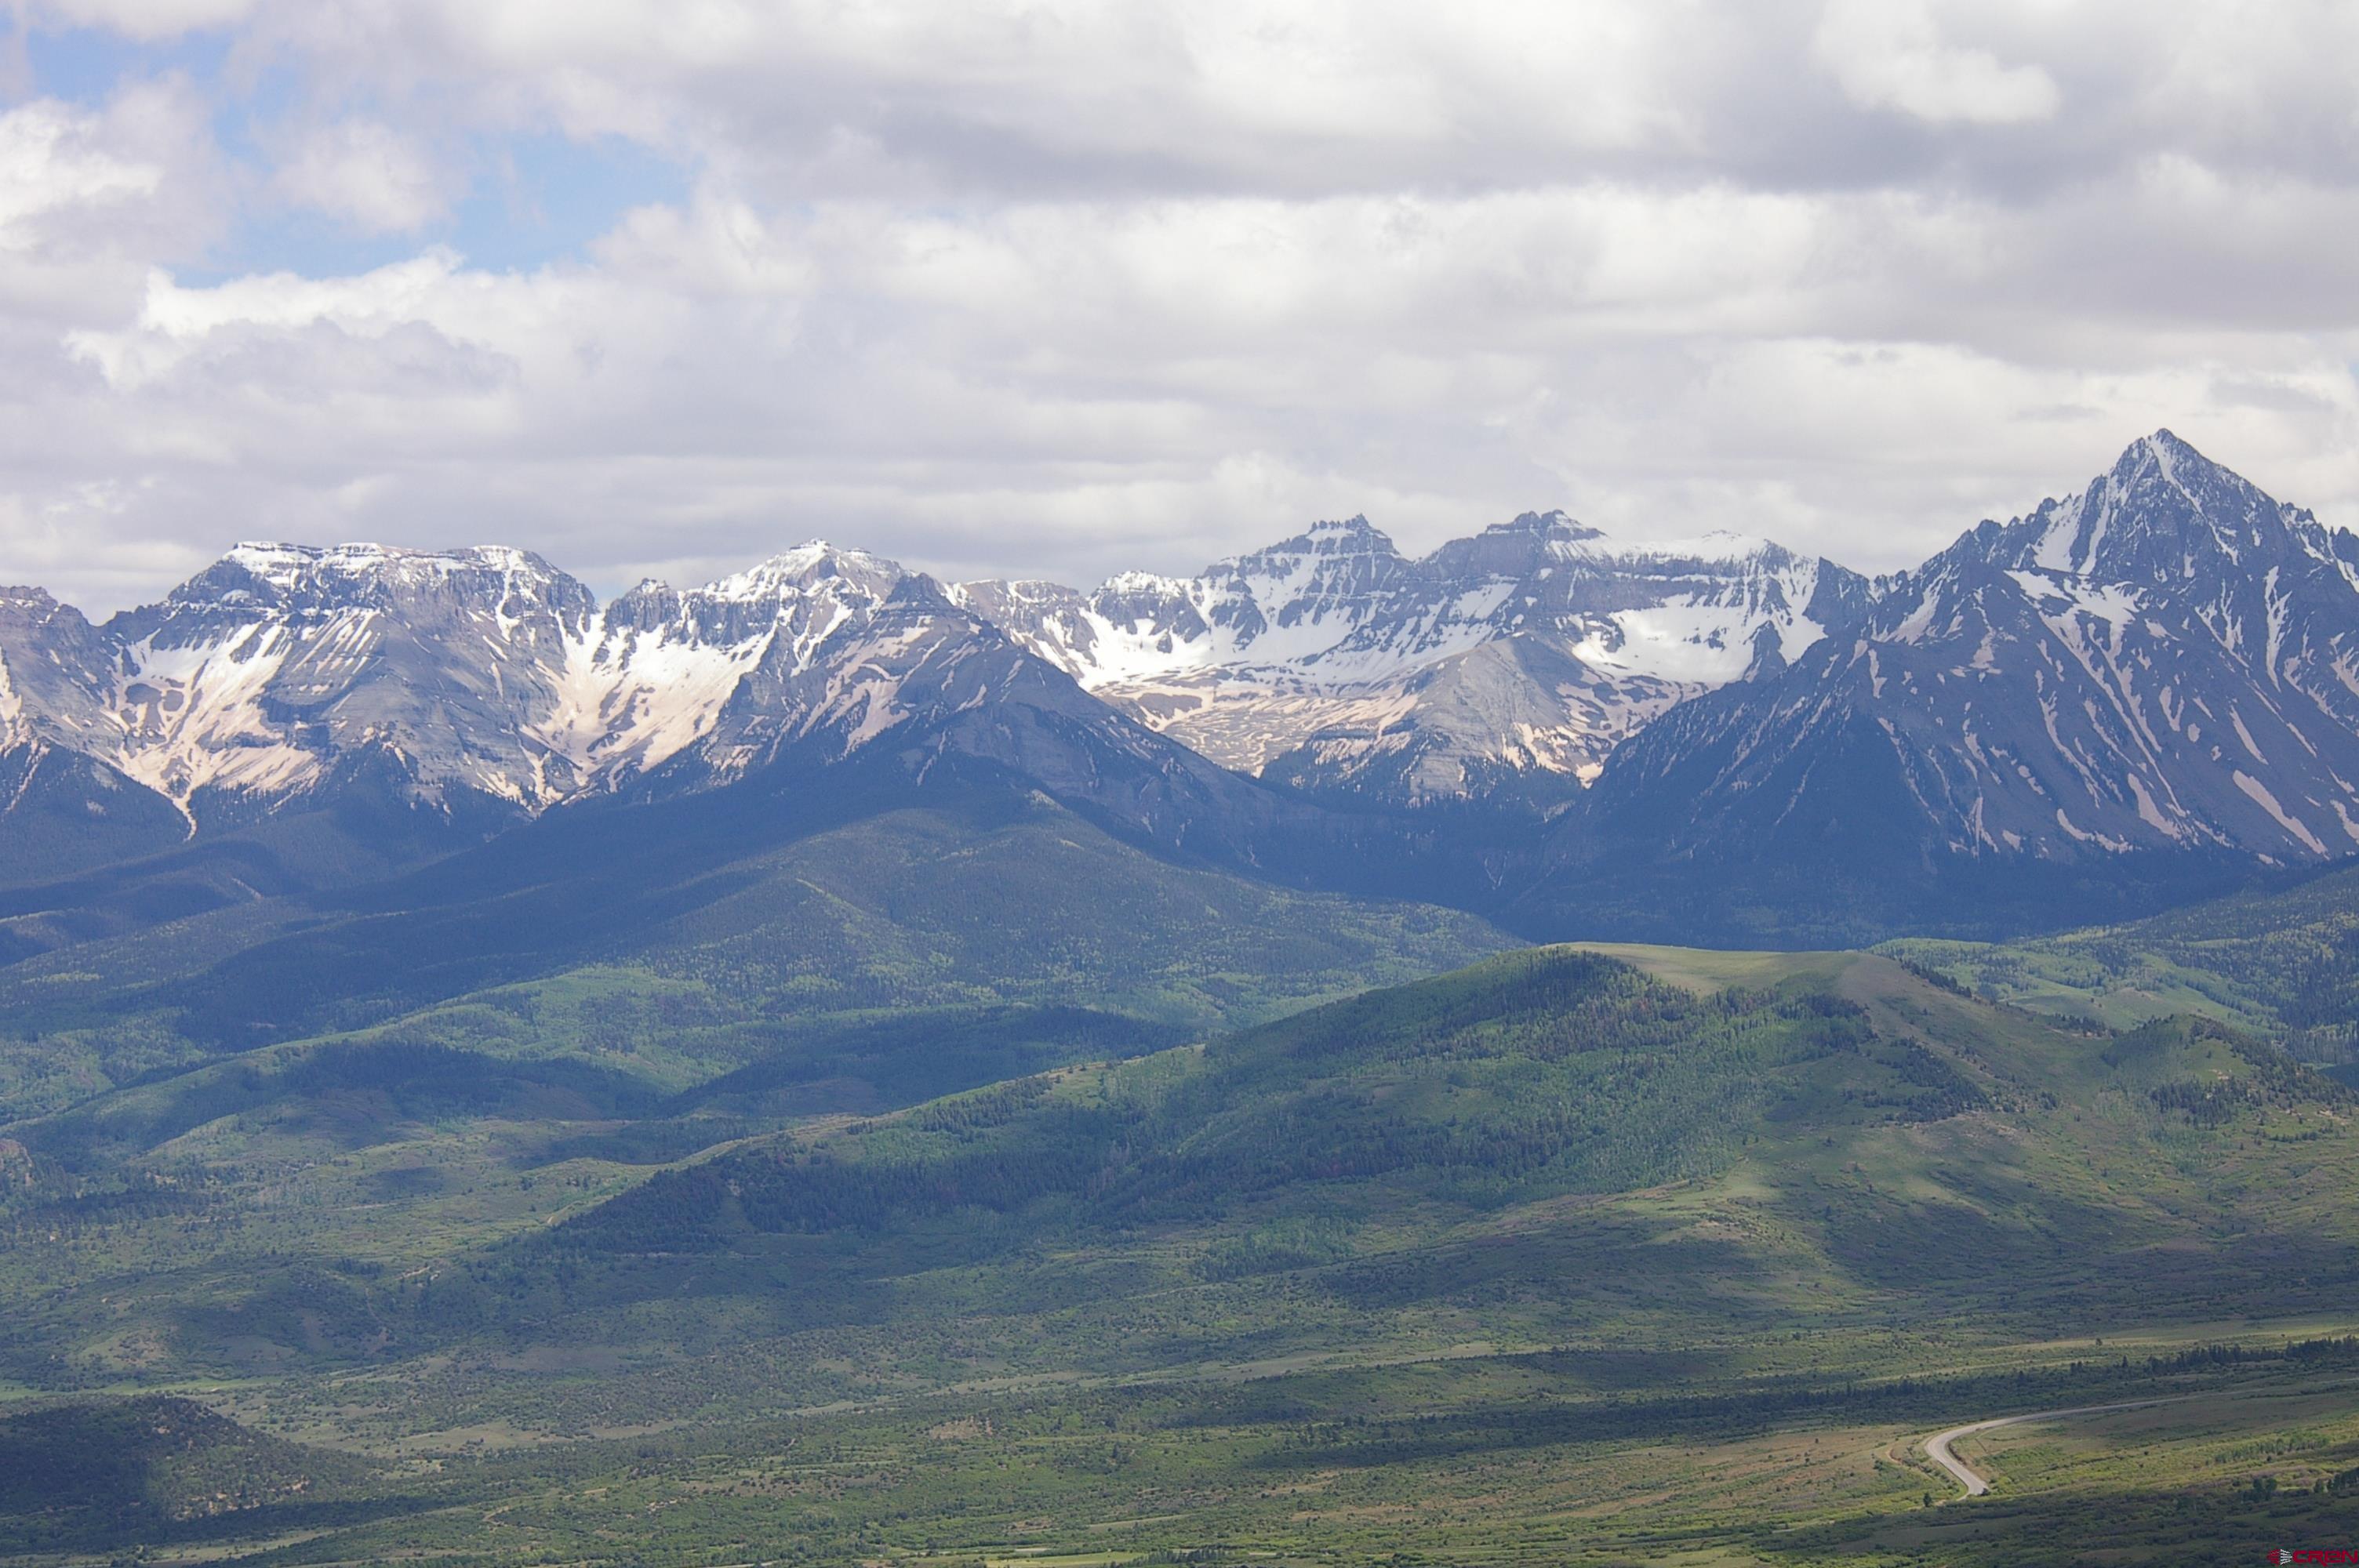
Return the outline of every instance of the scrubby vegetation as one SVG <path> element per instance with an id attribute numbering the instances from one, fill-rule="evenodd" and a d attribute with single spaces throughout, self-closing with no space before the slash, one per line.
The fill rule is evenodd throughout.
<path id="1" fill-rule="evenodd" d="M 1995 944 L 1911 939 L 1893 942 L 1881 950 L 1942 982 L 2102 1030 L 2187 1012 L 2208 1016 L 2286 1041 L 2295 1056 L 2313 1062 L 2347 1063 L 2359 1052 L 2359 871 L 2323 873 L 2298 885 L 2251 891 L 2130 923 Z"/>
<path id="2" fill-rule="evenodd" d="M 412 1021 L 250 1051 L 14 1122 L 0 1147 L 0 1452 L 59 1455 L 0 1499 L 0 1544 L 26 1561 L 101 1561 L 137 1544 L 197 1561 L 541 1563 L 1630 1563 L 2197 1562 L 2326 1526 L 2359 1462 L 2355 1095 L 2258 1036 L 2208 1019 L 2163 1019 L 2116 1033 L 2058 1027 L 1870 956 L 1528 950 L 1199 1040 L 1131 1011 L 1013 1000 L 806 1025 L 728 1065 L 633 1024 L 627 1053 L 515 1036 L 502 1050 L 459 1049 Z M 1928 1433 L 1993 1415 L 2088 1405 L 2127 1408 L 1970 1441 L 1997 1489 L 1971 1505 L 1920 1454 Z"/>

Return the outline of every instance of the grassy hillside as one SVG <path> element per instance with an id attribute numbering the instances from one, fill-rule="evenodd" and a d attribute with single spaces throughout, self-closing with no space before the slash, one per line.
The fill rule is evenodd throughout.
<path id="1" fill-rule="evenodd" d="M 223 1056 L 277 1050 L 253 1071 L 274 1077 L 287 1054 L 333 1044 L 341 1061 L 434 1049 L 502 1060 L 564 1057 L 668 1095 L 757 1064 L 769 1073 L 772 1109 L 879 1108 L 1086 1056 L 1123 1054 L 1245 1023 L 1374 984 L 1436 972 L 1515 944 L 1474 917 L 1429 907 L 1299 892 L 1156 860 L 1038 799 L 972 811 L 901 811 L 716 857 L 633 852 L 557 877 L 537 863 L 494 873 L 451 863 L 371 890 L 364 904 L 331 908 L 291 896 L 210 910 L 129 936 L 108 932 L 0 969 L 0 1121 L 60 1109 L 121 1086 L 194 1072 L 171 1096 L 214 1095 Z M 362 1080 L 400 1069 L 355 1065 Z"/>
<path id="2" fill-rule="evenodd" d="M 2081 1027 L 2119 1027 L 2183 1012 L 2213 1017 L 2248 1030 L 2288 1039 L 2298 1054 L 2329 1063 L 2351 1061 L 2353 1020 L 2359 1017 L 2359 871 L 2342 871 L 2287 887 L 2252 891 L 2126 923 L 1995 944 L 1905 940 L 1878 950 L 1937 970 L 1983 996 L 2056 1016 Z"/>
<path id="3" fill-rule="evenodd" d="M 543 1256 L 631 1277 L 633 1258 L 705 1251 L 770 1263 L 791 1257 L 806 1300 L 895 1278 L 897 1292 L 997 1289 L 995 1259 L 1021 1254 L 1032 1277 L 1067 1251 L 1092 1260 L 1064 1285 L 1069 1303 L 1318 1266 L 1356 1280 L 1370 1298 L 1423 1311 L 1430 1292 L 1502 1260 L 1528 1279 L 1561 1269 L 1609 1280 L 1630 1310 L 1661 1314 L 1678 1279 L 1698 1317 L 1752 1322 L 1810 1301 L 1884 1321 L 1973 1306 L 2027 1330 L 2064 1331 L 2084 1312 L 2288 1305 L 2282 1266 L 2293 1260 L 2321 1304 L 2353 1271 L 2340 1198 L 2352 1176 L 2351 1091 L 2215 1024 L 2173 1019 L 2102 1041 L 2063 1033 L 1944 991 L 1885 960 L 1855 954 L 1770 960 L 1625 950 L 1654 971 L 1579 948 L 1508 955 L 1450 977 L 1357 998 L 1195 1048 L 1043 1076 L 880 1119 L 840 1123 L 738 1146 L 570 1220 L 511 1265 L 528 1278 Z M 1553 1336 L 1593 1316 L 1595 1303 L 1532 1298 L 1485 1309 L 1526 1334 Z M 2238 1255 L 2274 1265 L 2269 1281 L 2211 1276 Z M 1140 1355 L 1137 1340 L 1109 1336 L 1106 1356 Z"/>
<path id="4" fill-rule="evenodd" d="M 2190 1561 L 2327 1518 L 2359 1454 L 2350 1291 L 2359 1280 L 2359 1107 L 2342 1087 L 2218 1023 L 2178 1019 L 2094 1035 L 1984 1003 L 1876 956 L 1714 954 L 1626 947 L 1521 951 L 1197 1044 L 1049 1069 L 897 1111 L 831 1111 L 774 1131 L 780 1069 L 749 1068 L 630 1098 L 567 1059 L 519 1053 L 475 1065 L 476 1100 L 437 1102 L 447 1071 L 364 1079 L 338 1043 L 273 1047 L 225 1064 L 263 1080 L 216 1106 L 175 1078 L 16 1129 L 1 1150 L 0 1380 L 80 1394 L 77 1409 L 172 1389 L 273 1440 L 368 1462 L 235 1538 L 290 1563 L 432 1553 L 460 1562 L 1069 1561 L 1195 1552 L 1194 1562 L 1506 1561 L 1891 1563 L 2094 1561 L 2129 1541 L 2139 1561 Z M 1992 1437 L 1998 1493 L 1955 1508 L 1918 1446 L 1929 1432 L 1997 1413 L 2193 1394 L 2147 1412 Z M 701 1119 L 719 1146 L 651 1165 L 679 1125 Z M 910 1040 L 844 1038 L 855 1059 L 907 1058 Z"/>
<path id="5" fill-rule="evenodd" d="M 249 1430 L 193 1400 L 162 1395 L 93 1401 L 42 1400 L 0 1411 L 0 1537 L 16 1549 L 48 1552 L 125 1551 L 168 1539 L 201 1549 L 208 1539 L 249 1539 L 259 1530 L 350 1524 L 384 1510 L 353 1499 L 382 1491 L 382 1465 L 349 1454 L 307 1447 Z"/>
<path id="6" fill-rule="evenodd" d="M 566 1228 L 590 1247 L 723 1245 L 739 1234 L 862 1230 L 900 1236 L 937 1216 L 1048 1214 L 1056 1227 L 1097 1234 L 1315 1204 L 1334 1226 L 1437 1203 L 1473 1215 L 1557 1194 L 1616 1194 L 1720 1173 L 1771 1128 L 1927 1121 L 1983 1104 L 1981 1088 L 1911 1039 L 1876 1032 L 1863 1009 L 1832 992 L 1729 990 L 1698 996 L 1596 954 L 1552 950 L 1504 957 L 1443 979 L 1374 993 L 1191 1049 L 1099 1069 L 1030 1078 L 898 1117 L 733 1152 L 688 1172 L 669 1173 Z"/>

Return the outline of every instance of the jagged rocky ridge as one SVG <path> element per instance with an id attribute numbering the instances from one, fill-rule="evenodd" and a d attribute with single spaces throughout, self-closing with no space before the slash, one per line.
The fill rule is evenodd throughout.
<path id="1" fill-rule="evenodd" d="M 1681 929 L 1774 927 L 1789 905 L 1884 903 L 1881 925 L 1906 927 L 1938 883 L 2025 865 L 2118 882 L 2131 864 L 2306 865 L 2359 850 L 2359 541 L 2273 499 L 2165 432 L 2135 444 L 2089 488 L 2005 524 L 1984 522 L 1921 568 L 1877 581 L 1741 536 L 1621 546 L 1557 514 L 1528 514 L 1413 560 L 1357 517 L 1177 579 L 1125 573 L 1093 591 L 998 580 L 942 587 L 877 557 L 813 543 L 699 589 L 645 583 L 602 607 L 583 586 L 527 552 L 243 546 L 158 603 L 95 626 L 38 589 L 0 589 L 0 849 L 15 880 L 358 793 L 492 826 L 576 802 L 677 794 L 863 758 L 920 783 L 946 758 L 989 767 L 1155 841 L 1266 867 L 1294 837 L 1367 848 L 1299 797 L 1394 810 L 1454 803 L 1490 812 L 1480 849 L 1453 850 L 1446 826 L 1402 828 L 1428 867 L 1456 861 L 1472 887 L 1542 935 L 1651 910 Z"/>
<path id="2" fill-rule="evenodd" d="M 1866 580 L 1843 568 L 1737 534 L 1647 545 L 1618 544 L 1558 513 L 1525 514 L 1412 561 L 1363 517 L 1321 524 L 1295 539 L 1216 564 L 1191 579 L 1125 573 L 1088 594 L 1048 583 L 978 582 L 953 590 L 1098 696 L 1229 767 L 1310 790 L 1399 806 L 1510 798 L 1545 806 L 1576 795 L 1617 743 L 1680 700 L 1738 679 L 1783 667 L 1831 632 L 1849 633 L 1864 608 Z"/>
<path id="3" fill-rule="evenodd" d="M 367 546 L 242 545 L 166 598 L 96 627 L 37 589 L 12 590 L 0 612 L 0 736 L 11 748 L 61 747 L 164 797 L 191 824 L 244 820 L 365 775 L 441 811 L 488 801 L 527 815 L 647 781 L 723 783 L 796 750 L 837 760 L 913 721 L 992 705 L 981 672 L 1038 698 L 1070 676 L 1114 710 L 1237 771 L 1404 804 L 1484 796 L 1530 775 L 1573 790 L 1620 738 L 1680 699 L 1749 672 L 1774 669 L 1857 614 L 1864 584 L 1853 574 L 1752 541 L 1720 537 L 1686 546 L 1619 548 L 1556 514 L 1523 517 L 1412 563 L 1363 519 L 1330 525 L 1183 580 L 1127 574 L 1090 595 L 1041 584 L 968 583 L 949 590 L 876 556 L 814 542 L 699 589 L 646 582 L 601 608 L 585 587 L 531 553 L 495 546 L 428 553 Z M 1095 705 L 1065 694 L 1056 704 L 1113 733 Z"/>
<path id="4" fill-rule="evenodd" d="M 1618 879 L 1625 892 L 1701 881 L 1725 901 L 1792 899 L 1806 878 L 1834 900 L 1981 880 L 2008 861 L 2070 869 L 2082 890 L 2109 865 L 2301 866 L 2359 851 L 2359 540 L 2267 495 L 2165 431 L 2136 443 L 2087 488 L 2005 524 L 1984 522 L 1920 568 L 1879 581 L 1857 634 L 1826 640 L 1780 675 L 1684 704 L 1623 748 L 1554 848 L 1555 888 Z"/>
<path id="5" fill-rule="evenodd" d="M 144 826 L 168 816 L 175 838 L 363 794 L 481 828 L 574 801 L 710 789 L 766 770 L 811 771 L 883 748 L 902 776 L 921 779 L 946 758 L 993 768 L 1155 844 L 1251 860 L 1254 842 L 1307 815 L 1088 697 L 1065 676 L 944 596 L 929 579 L 864 554 L 811 544 L 698 590 L 644 584 L 601 609 L 584 587 L 528 553 L 494 547 L 435 553 L 359 546 L 243 546 L 158 603 L 92 628 L 79 613 L 32 592 L 12 592 L 0 623 L 0 690 L 7 694 L 0 779 L 46 812 L 22 827 L 27 842 L 120 810 L 109 795 L 141 802 Z M 117 856 L 158 848 L 157 833 L 124 838 Z"/>
<path id="6" fill-rule="evenodd" d="M 399 771 L 419 800 L 433 806 L 472 793 L 529 813 L 693 760 L 713 779 L 739 773 L 800 741 L 831 756 L 846 754 L 940 696 L 944 663 L 1009 646 L 919 578 L 861 552 L 810 545 L 710 586 L 684 592 L 646 582 L 602 609 L 585 587 L 528 552 L 493 547 L 428 553 L 366 546 L 242 545 L 164 600 L 92 628 L 72 609 L 19 590 L 0 625 L 0 673 L 9 739 L 43 741 L 106 761 L 202 821 L 267 809 L 325 786 L 366 757 Z"/>

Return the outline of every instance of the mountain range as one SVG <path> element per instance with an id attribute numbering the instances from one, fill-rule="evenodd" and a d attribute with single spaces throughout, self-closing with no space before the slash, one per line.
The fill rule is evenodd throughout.
<path id="1" fill-rule="evenodd" d="M 962 584 L 952 592 L 1101 698 L 1228 767 L 1316 793 L 1403 807 L 1466 800 L 1559 806 L 1596 778 L 1614 745 L 1684 698 L 1786 665 L 1831 632 L 1849 632 L 1860 620 L 1868 585 L 1855 572 L 1739 534 L 1628 546 L 1554 513 L 1525 514 L 1411 561 L 1362 517 L 1332 524 L 1182 579 L 1126 572 L 1089 594 L 1036 582 Z"/>
<path id="2" fill-rule="evenodd" d="M 766 781 L 794 797 L 974 785 L 1040 794 L 1155 854 L 1298 883 L 1400 893 L 1480 908 L 1530 934 L 1819 939 L 2065 921 L 2351 854 L 2359 838 L 2359 543 L 2158 432 L 2076 493 L 1973 527 L 1922 567 L 1875 579 L 1744 535 L 1624 544 L 1556 513 L 1530 513 L 1413 559 L 1357 516 L 1180 578 L 1125 572 L 1090 592 L 1029 580 L 943 584 L 878 557 L 815 541 L 697 589 L 646 582 L 608 602 L 528 551 L 244 544 L 158 601 L 96 624 L 37 588 L 0 589 L 0 884 L 45 882 L 332 816 L 345 856 L 401 837 L 404 864 L 556 814 L 622 808 Z"/>
<path id="3" fill-rule="evenodd" d="M 1739 536 L 1633 546 L 1536 513 L 1412 560 L 1356 518 L 1180 579 L 943 584 L 859 551 L 812 544 L 694 590 L 647 583 L 608 602 L 527 552 L 245 545 L 159 601 L 97 624 L 33 588 L 0 593 L 0 1558 L 506 1563 L 1172 1560 L 1836 1563 L 2199 1562 L 2325 1530 L 2359 1483 L 2359 1346 L 2333 1314 L 2359 1275 L 2350 1195 L 2359 1184 L 2359 544 L 2157 434 L 2078 493 L 1973 529 L 1923 567 L 1875 580 Z M 1962 1428 L 1995 1495 L 1951 1505 L 1926 1439 Z M 2039 1412 L 2074 1412 L 2073 1444 L 1986 1438 Z"/>

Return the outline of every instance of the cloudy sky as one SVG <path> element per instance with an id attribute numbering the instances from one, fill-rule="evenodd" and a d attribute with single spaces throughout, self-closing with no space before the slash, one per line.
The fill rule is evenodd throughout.
<path id="1" fill-rule="evenodd" d="M 697 581 L 811 535 L 861 544 L 947 574 L 1025 573 L 1088 582 L 1126 565 L 1177 570 L 1358 511 L 1417 550 L 1526 509 L 1556 506 L 1631 537 L 1741 527 L 1876 569 L 1912 562 L 1972 522 L 2076 486 L 2134 437 L 2166 425 L 2280 496 L 2359 526 L 2359 6 L 2037 0 L 1547 0 L 1540 4 L 1083 0 L 0 0 L 0 580 L 40 581 L 97 611 L 153 596 L 241 537 L 529 545 L 604 589 L 649 575 Z"/>

